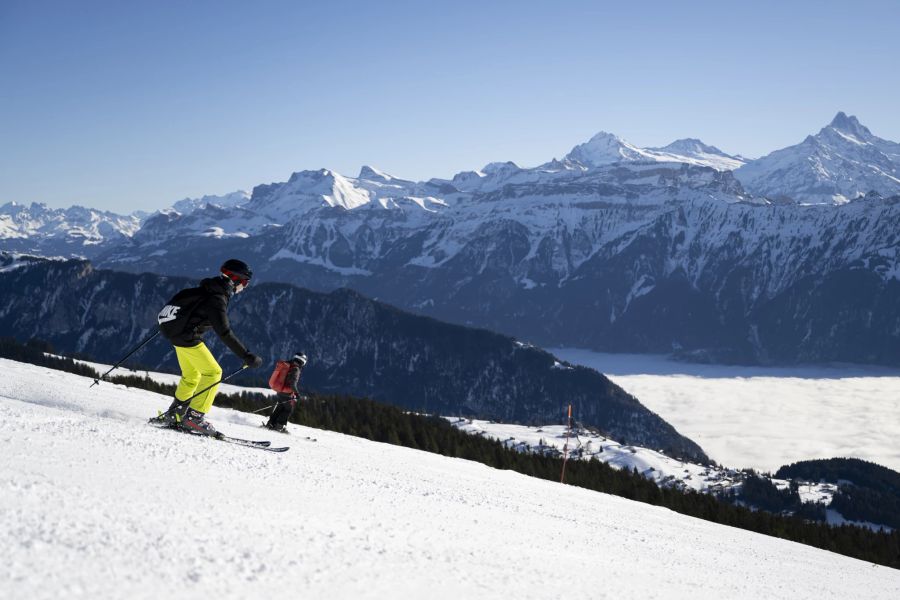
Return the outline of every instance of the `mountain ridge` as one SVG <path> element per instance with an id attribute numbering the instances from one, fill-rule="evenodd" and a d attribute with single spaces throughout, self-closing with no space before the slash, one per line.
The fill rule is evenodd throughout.
<path id="1" fill-rule="evenodd" d="M 900 358 L 891 348 L 898 328 L 893 300 L 900 274 L 900 240 L 889 225 L 899 219 L 892 178 L 882 177 L 882 191 L 827 204 L 758 196 L 745 176 L 757 161 L 733 171 L 646 154 L 672 148 L 640 149 L 604 132 L 591 139 L 604 151 L 632 153 L 631 158 L 589 167 L 571 155 L 529 169 L 502 161 L 446 179 L 411 182 L 365 166 L 357 179 L 326 169 L 296 172 L 285 182 L 257 185 L 246 202 L 190 204 L 190 212 L 162 211 L 145 219 L 134 234 L 82 247 L 100 267 L 195 276 L 208 270 L 207 256 L 247 258 L 261 279 L 303 283 L 304 287 L 326 292 L 344 285 L 412 311 L 457 323 L 485 327 L 544 345 L 586 347 L 606 351 L 673 352 L 693 359 L 758 363 L 852 361 L 899 364 Z M 856 118 L 840 113 L 800 150 L 817 152 L 830 144 L 849 150 L 889 161 L 897 144 L 873 136 Z M 798 149 L 788 149 L 758 160 L 776 162 L 783 179 L 805 182 L 809 160 L 796 161 Z M 674 142 L 678 151 L 708 153 L 717 149 L 690 138 Z M 55 249 L 44 239 L 35 250 L 43 254 L 71 255 L 71 244 Z M 840 282 L 853 281 L 868 293 L 854 299 Z M 28 251 L 29 239 L 2 242 L 9 250 Z M 829 339 L 827 319 L 833 319 L 842 336 Z M 816 180 L 815 187 L 831 195 L 830 183 Z M 795 322 L 798 314 L 810 315 L 813 321 Z"/>

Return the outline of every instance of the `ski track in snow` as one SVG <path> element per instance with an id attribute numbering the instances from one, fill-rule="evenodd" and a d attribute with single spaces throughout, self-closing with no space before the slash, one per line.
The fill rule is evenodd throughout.
<path id="1" fill-rule="evenodd" d="M 703 448 L 712 459 L 731 467 L 773 471 L 781 466 L 802 460 L 841 457 L 861 458 L 900 471 L 900 370 L 883 367 L 859 365 L 809 366 L 777 368 L 712 365 L 675 362 L 658 355 L 608 354 L 587 350 L 558 348 L 548 350 L 561 359 L 600 371 Z"/>
<path id="2" fill-rule="evenodd" d="M 590 598 L 900 598 L 900 572 L 813 548 L 679 515 L 668 510 L 472 463 L 292 424 L 294 434 L 314 434 L 318 443 L 259 430 L 260 417 L 214 408 L 210 419 L 229 434 L 291 445 L 289 453 L 277 455 L 151 428 L 144 420 L 169 404 L 165 396 L 106 384 L 89 390 L 90 379 L 0 359 L 0 549 L 0 598 L 354 598 Z"/>

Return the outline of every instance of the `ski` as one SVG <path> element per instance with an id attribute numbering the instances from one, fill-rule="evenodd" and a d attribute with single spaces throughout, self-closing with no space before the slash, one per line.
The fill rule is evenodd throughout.
<path id="1" fill-rule="evenodd" d="M 271 441 L 267 441 L 249 440 L 240 438 L 236 438 L 222 434 L 220 434 L 215 438 L 220 439 L 226 438 L 229 441 L 262 447 L 271 447 Z"/>
<path id="2" fill-rule="evenodd" d="M 191 433 L 193 432 L 186 431 L 163 419 L 165 413 L 159 412 L 157 417 L 149 419 L 148 424 L 161 429 L 172 429 L 187 433 Z M 271 446 L 271 441 L 242 440 L 242 441 L 253 445 L 266 447 Z M 232 438 L 236 440 L 241 438 Z"/>
<path id="3" fill-rule="evenodd" d="M 245 447 L 254 448 L 271 452 L 286 452 L 290 447 L 279 447 L 273 448 L 270 441 L 264 441 L 250 440 L 228 436 L 221 433 L 215 436 L 208 436 L 201 434 L 188 431 L 174 425 L 161 425 L 154 422 L 155 420 L 151 418 L 150 424 L 160 429 L 167 429 L 194 436 L 207 438 Z"/>
<path id="4" fill-rule="evenodd" d="M 285 429 L 285 430 L 274 429 L 267 427 L 264 423 L 259 426 L 265 429 L 286 435 L 291 435 L 294 439 L 308 441 L 312 442 L 316 442 L 317 440 L 316 438 L 309 436 L 305 436 L 301 437 L 299 436 L 295 436 Z"/>
<path id="5" fill-rule="evenodd" d="M 233 444 L 267 451 L 280 453 L 289 450 L 289 447 L 270 447 L 271 442 L 266 441 L 262 442 L 252 440 L 248 440 L 222 435 L 217 436 L 205 436 L 217 440 Z"/>

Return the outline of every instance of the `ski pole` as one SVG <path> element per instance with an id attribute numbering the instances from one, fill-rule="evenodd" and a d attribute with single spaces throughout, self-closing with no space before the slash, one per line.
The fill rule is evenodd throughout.
<path id="1" fill-rule="evenodd" d="M 239 373 L 249 367 L 245 364 L 238 369 L 230 374 L 211 384 L 205 388 L 197 392 L 190 397 L 180 402 L 187 402 L 193 399 L 207 391 L 213 387 L 218 385 L 226 381 Z"/>
<path id="2" fill-rule="evenodd" d="M 280 400 L 275 402 L 275 404 L 270 405 L 257 410 L 251 411 L 251 415 L 253 413 L 258 413 L 270 408 L 272 408 L 281 404 L 287 401 L 283 400 Z"/>
<path id="3" fill-rule="evenodd" d="M 154 333 L 144 340 L 136 347 L 127 354 L 114 365 L 105 373 L 98 378 L 95 378 L 90 387 L 97 385 L 108 375 L 126 360 L 152 340 L 161 332 L 157 329 Z"/>

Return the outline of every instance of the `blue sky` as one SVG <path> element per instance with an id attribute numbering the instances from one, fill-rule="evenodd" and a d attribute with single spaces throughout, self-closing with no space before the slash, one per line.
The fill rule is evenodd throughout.
<path id="1" fill-rule="evenodd" d="M 0 13 L 0 203 L 37 201 L 60 207 L 76 203 L 123 212 L 164 207 L 181 198 L 224 193 L 286 178 L 294 171 L 326 167 L 354 177 L 365 163 L 410 180 L 445 176 L 503 159 L 529 167 L 562 155 L 600 130 L 610 131 L 640 146 L 664 145 L 679 137 L 697 137 L 730 153 L 758 156 L 797 142 L 827 124 L 839 109 L 855 115 L 878 136 L 900 141 L 899 2 L 638 2 L 441 2 L 165 2 L 55 2 L 3 0 Z"/>

